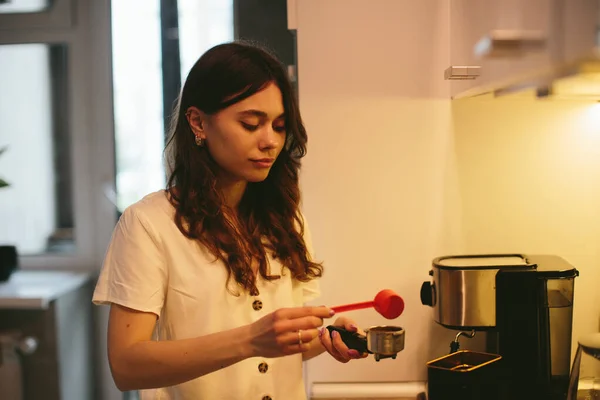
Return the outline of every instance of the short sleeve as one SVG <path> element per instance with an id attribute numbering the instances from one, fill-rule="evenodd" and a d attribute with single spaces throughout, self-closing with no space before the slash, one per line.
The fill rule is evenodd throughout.
<path id="1" fill-rule="evenodd" d="M 302 284 L 303 290 L 303 302 L 307 303 L 319 297 L 321 293 L 320 291 L 319 278 L 316 278 Z M 305 217 L 302 213 L 301 215 L 304 225 L 304 233 L 303 238 L 311 261 L 315 261 L 315 255 L 313 245 L 311 232 Z"/>
<path id="2" fill-rule="evenodd" d="M 167 270 L 159 238 L 146 217 L 141 211 L 131 206 L 124 211 L 115 228 L 108 248 L 94 293 L 92 301 L 97 305 L 114 303 L 143 312 L 152 312 L 159 317 L 164 303 L 167 284 Z"/>

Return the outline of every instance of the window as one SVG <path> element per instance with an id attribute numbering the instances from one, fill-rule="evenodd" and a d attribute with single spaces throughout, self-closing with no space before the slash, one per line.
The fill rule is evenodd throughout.
<path id="1" fill-rule="evenodd" d="M 0 149 L 7 148 L 0 156 L 0 178 L 11 184 L 0 189 L 0 244 L 16 245 L 22 268 L 58 267 L 97 268 L 102 258 L 117 216 L 115 210 L 120 211 L 150 192 L 164 188 L 166 180 L 163 159 L 165 140 L 165 120 L 179 92 L 182 80 L 198 57 L 210 47 L 233 39 L 233 5 L 231 0 L 130 0 L 126 1 L 14 0 L 0 5 Z M 176 48 L 177 59 L 163 55 Z M 166 70 L 164 60 L 178 67 Z M 167 17 L 170 11 L 174 17 L 171 22 Z M 76 18 L 83 23 L 71 24 Z"/>
<path id="2" fill-rule="evenodd" d="M 214 45 L 233 40 L 233 5 L 231 0 L 177 0 L 163 1 L 162 8 L 159 0 L 112 1 L 113 72 L 116 156 L 116 184 L 115 203 L 120 212 L 150 192 L 164 188 L 166 182 L 163 154 L 166 134 L 165 121 L 171 113 L 176 96 L 187 74 L 200 55 Z M 179 54 L 179 60 L 169 59 L 170 65 L 179 65 L 176 71 L 163 69 L 163 56 L 168 53 L 171 58 L 173 54 Z M 168 14 L 173 12 L 169 5 L 177 9 L 177 19 L 168 22 Z M 161 46 L 161 37 L 166 44 Z M 179 46 L 174 50 L 168 46 Z"/>
<path id="3" fill-rule="evenodd" d="M 116 161 L 117 169 L 116 174 L 117 206 L 120 212 L 128 205 L 138 200 L 147 192 L 164 187 L 164 181 L 161 155 L 163 144 L 163 125 L 160 26 L 160 4 L 158 0 L 112 1 L 113 92 L 114 100 Z"/>
<path id="4" fill-rule="evenodd" d="M 18 8 L 0 8 L 0 148 L 5 150 L 0 156 L 0 177 L 11 185 L 0 189 L 0 245 L 14 245 L 18 250 L 20 268 L 57 268 L 96 269 L 114 225 L 114 208 L 103 195 L 102 187 L 114 183 L 112 94 L 110 88 L 110 51 L 109 10 L 107 0 L 92 1 L 62 0 L 35 1 L 14 0 L 0 3 L 0 7 L 11 5 Z M 76 19 L 81 23 L 71 24 Z"/>
<path id="5" fill-rule="evenodd" d="M 21 255 L 32 255 L 55 252 L 71 252 L 74 248 L 73 228 L 74 222 L 71 187 L 70 148 L 70 136 L 67 122 L 68 112 L 67 79 L 67 46 L 60 44 L 31 43 L 0 45 L 0 135 L 0 148 L 4 148 L 0 161 L 1 176 L 10 186 L 0 189 L 0 243 L 9 243 L 17 246 Z"/>

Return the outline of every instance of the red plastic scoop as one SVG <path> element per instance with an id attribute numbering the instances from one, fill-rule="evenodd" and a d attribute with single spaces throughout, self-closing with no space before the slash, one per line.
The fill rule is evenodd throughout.
<path id="1" fill-rule="evenodd" d="M 390 319 L 394 319 L 398 317 L 403 313 L 404 307 L 404 302 L 402 298 L 393 291 L 386 288 L 378 293 L 373 301 L 364 302 L 338 306 L 332 308 L 336 313 L 368 308 L 372 307 L 385 318 Z"/>

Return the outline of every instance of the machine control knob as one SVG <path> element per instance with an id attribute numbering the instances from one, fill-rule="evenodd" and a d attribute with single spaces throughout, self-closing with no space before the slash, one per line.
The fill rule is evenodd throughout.
<path id="1" fill-rule="evenodd" d="M 422 285 L 420 292 L 421 301 L 423 305 L 432 306 L 434 306 L 434 301 L 433 286 L 431 282 L 425 281 Z"/>

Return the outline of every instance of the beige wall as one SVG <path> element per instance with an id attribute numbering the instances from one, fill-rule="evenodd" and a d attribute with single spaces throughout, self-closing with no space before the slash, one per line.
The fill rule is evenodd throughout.
<path id="1" fill-rule="evenodd" d="M 432 322 L 431 311 L 420 303 L 419 292 L 421 283 L 429 279 L 428 272 L 433 256 L 460 250 L 460 236 L 450 232 L 460 232 L 460 211 L 456 188 L 449 88 L 442 75 L 448 58 L 447 17 L 446 1 L 413 2 L 390 0 L 367 2 L 359 0 L 302 0 L 297 2 L 298 60 L 300 106 L 309 134 L 309 150 L 302 173 L 305 212 L 312 230 L 317 258 L 325 261 L 326 273 L 322 281 L 323 296 L 316 303 L 332 305 L 372 299 L 379 290 L 390 287 L 406 300 L 406 310 L 402 318 L 389 322 L 371 310 L 349 313 L 362 327 L 390 323 L 404 326 L 407 331 L 406 348 L 397 360 L 368 360 L 342 365 L 327 357 L 321 357 L 308 363 L 307 382 L 406 381 L 425 380 L 425 361 L 446 351 L 455 332 L 445 332 Z M 432 330 L 443 340 L 436 343 L 430 340 Z"/>
<path id="2" fill-rule="evenodd" d="M 495 252 L 518 251 L 526 253 L 550 253 L 564 257 L 580 271 L 575 287 L 574 340 L 579 335 L 600 330 L 600 104 L 569 101 L 540 101 L 510 97 L 493 101 L 476 99 L 456 102 L 453 107 L 453 114 L 459 177 L 459 187 L 463 208 L 463 236 L 465 240 L 465 250 L 471 252 Z"/>

